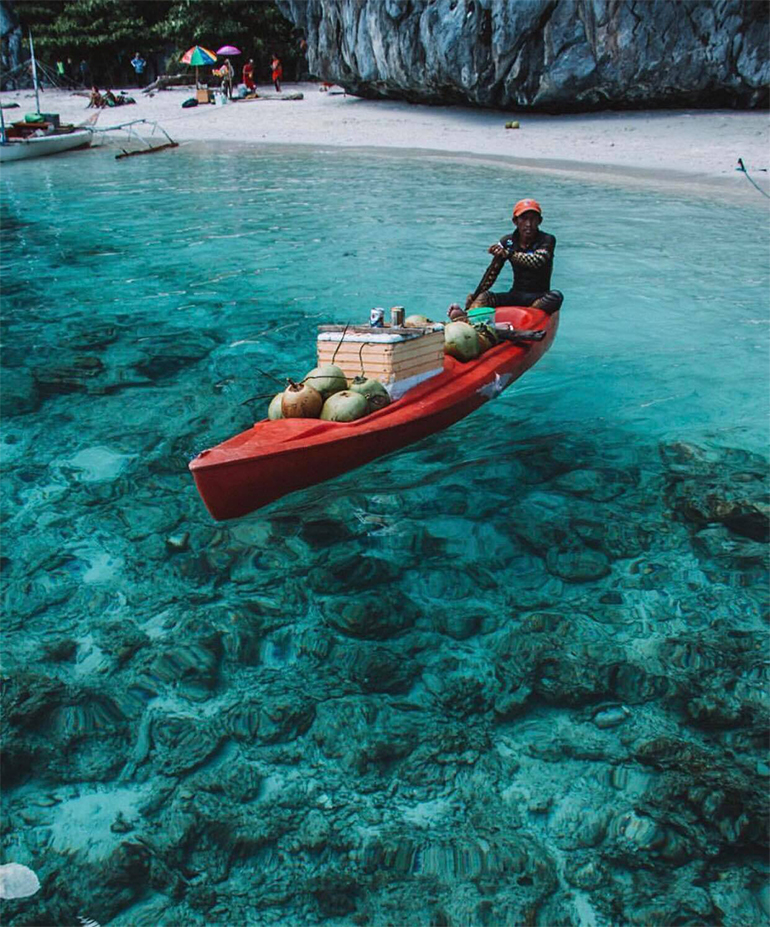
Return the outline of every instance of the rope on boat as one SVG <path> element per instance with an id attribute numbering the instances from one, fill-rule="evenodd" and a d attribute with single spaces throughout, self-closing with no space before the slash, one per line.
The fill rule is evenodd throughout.
<path id="1" fill-rule="evenodd" d="M 363 362 L 363 349 L 371 342 L 363 342 L 358 352 L 360 368 L 361 368 L 361 376 L 365 376 L 365 370 Z"/>
<path id="2" fill-rule="evenodd" d="M 67 89 L 66 85 L 80 84 L 81 82 L 73 76 L 68 80 L 61 77 L 51 65 L 36 57 L 36 67 L 48 84 L 55 89 Z M 3 69 L 3 79 L 13 78 L 18 73 L 29 71 L 32 61 L 31 57 L 10 68 Z M 29 89 L 29 87 L 17 87 L 18 90 Z M 29 80 L 30 86 L 33 83 L 31 75 Z"/>
<path id="3" fill-rule="evenodd" d="M 264 376 L 277 382 L 282 384 L 285 383 L 285 378 L 280 378 L 262 369 L 258 365 L 254 364 L 253 365 L 258 372 Z"/>
<path id="4" fill-rule="evenodd" d="M 238 404 L 242 406 L 247 405 L 252 402 L 258 400 L 272 399 L 276 394 L 272 392 L 268 394 L 262 394 L 246 399 Z"/>
<path id="5" fill-rule="evenodd" d="M 744 164 L 743 160 L 739 156 L 738 161 L 738 166 L 736 170 L 743 172 L 751 184 L 765 197 L 770 198 L 770 194 L 763 190 L 750 176 Z"/>
<path id="6" fill-rule="evenodd" d="M 333 366 L 337 354 L 340 348 L 343 343 L 345 335 L 351 323 L 351 322 L 346 323 L 346 324 L 337 346 L 333 354 L 331 363 Z"/>
<path id="7" fill-rule="evenodd" d="M 283 390 L 286 378 L 282 379 L 262 369 L 256 364 L 252 362 L 253 366 L 260 374 L 281 384 Z M 271 393 L 269 394 L 263 394 L 252 397 L 241 402 L 240 405 L 245 405 L 256 400 L 262 400 L 268 398 L 272 398 L 275 394 Z"/>

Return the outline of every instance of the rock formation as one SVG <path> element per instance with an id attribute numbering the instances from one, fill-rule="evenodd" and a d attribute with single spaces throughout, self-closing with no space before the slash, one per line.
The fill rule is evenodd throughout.
<path id="1" fill-rule="evenodd" d="M 563 112 L 624 108 L 701 106 L 757 107 L 767 104 L 770 79 L 770 18 L 768 6 L 760 0 L 682 0 L 678 3 L 625 0 L 321 0 L 278 0 L 278 8 L 306 34 L 309 69 L 324 80 L 339 82 L 349 93 L 368 98 L 399 98 L 422 103 L 468 103 L 488 107 Z"/>
<path id="2" fill-rule="evenodd" d="M 3 89 L 15 89 L 16 81 L 9 77 L 9 72 L 14 72 L 19 68 L 21 61 L 21 52 L 22 32 L 15 11 L 10 3 L 0 0 L 0 61 L 4 74 Z"/>

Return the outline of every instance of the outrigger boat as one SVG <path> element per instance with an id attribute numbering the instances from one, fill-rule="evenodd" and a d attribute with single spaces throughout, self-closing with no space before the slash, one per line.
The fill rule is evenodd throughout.
<path id="1" fill-rule="evenodd" d="M 40 114 L 39 86 L 34 48 L 31 32 L 29 38 L 32 69 L 36 101 L 35 121 L 30 122 L 24 121 L 14 122 L 7 128 L 0 108 L 0 163 L 46 156 L 90 146 L 93 139 L 93 129 L 85 126 L 61 125 L 57 114 Z"/>
<path id="2" fill-rule="evenodd" d="M 17 123 L 3 131 L 0 140 L 0 163 L 55 154 L 90 146 L 93 139 L 93 131 L 87 128 L 56 126 L 49 123 L 33 123 L 27 124 Z"/>
<path id="3" fill-rule="evenodd" d="M 350 423 L 298 418 L 259 421 L 249 429 L 212 448 L 202 451 L 189 464 L 199 493 L 211 515 L 219 521 L 243 516 L 292 492 L 323 482 L 406 446 L 450 426 L 498 395 L 527 370 L 550 348 L 558 328 L 559 312 L 549 315 L 537 308 L 501 307 L 495 311 L 495 323 L 511 323 L 516 330 L 530 331 L 545 330 L 542 340 L 518 343 L 504 340 L 473 361 L 463 363 L 445 355 L 443 371 L 417 385 L 386 407 Z"/>

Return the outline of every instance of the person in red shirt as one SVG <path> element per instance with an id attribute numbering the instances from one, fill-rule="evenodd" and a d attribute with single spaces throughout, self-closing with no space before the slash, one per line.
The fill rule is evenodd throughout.
<path id="1" fill-rule="evenodd" d="M 253 59 L 249 59 L 247 63 L 243 65 L 242 75 L 242 79 L 248 93 L 254 91 L 256 86 L 254 80 L 254 64 Z"/>
<path id="2" fill-rule="evenodd" d="M 274 53 L 271 61 L 272 77 L 276 92 L 281 93 L 281 87 L 280 82 L 283 75 L 282 65 L 280 60 Z"/>

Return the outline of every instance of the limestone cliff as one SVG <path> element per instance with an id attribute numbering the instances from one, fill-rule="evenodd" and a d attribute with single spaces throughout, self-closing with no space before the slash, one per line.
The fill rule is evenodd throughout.
<path id="1" fill-rule="evenodd" d="M 0 0 L 0 71 L 2 71 L 2 80 L 0 84 L 3 89 L 15 88 L 20 77 L 23 84 L 27 83 L 27 75 L 18 73 L 22 58 L 21 50 L 22 32 L 13 6 L 4 0 Z"/>
<path id="2" fill-rule="evenodd" d="M 770 18 L 765 0 L 475 0 L 278 0 L 282 13 L 306 33 L 309 69 L 319 77 L 339 83 L 350 92 L 363 97 L 388 97 L 428 103 L 462 102 L 492 107 L 563 112 L 615 108 L 705 106 L 757 107 L 768 104 L 770 76 Z"/>

